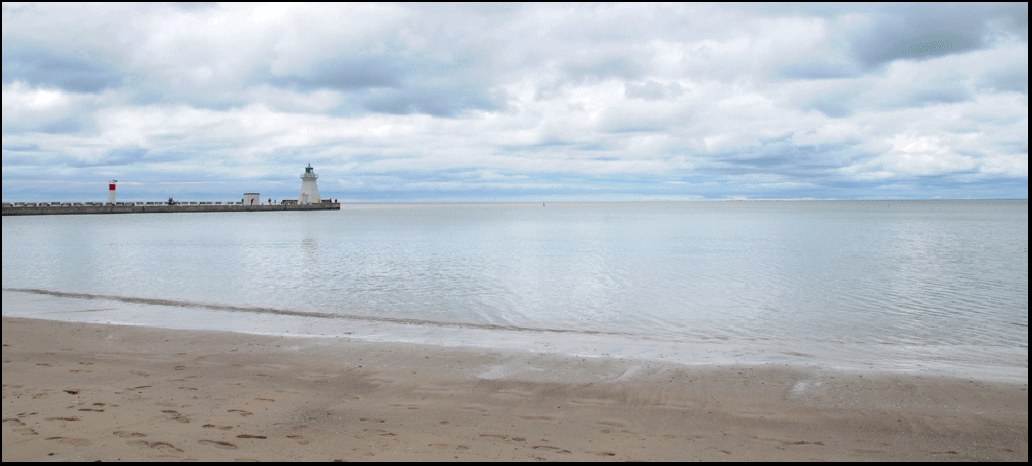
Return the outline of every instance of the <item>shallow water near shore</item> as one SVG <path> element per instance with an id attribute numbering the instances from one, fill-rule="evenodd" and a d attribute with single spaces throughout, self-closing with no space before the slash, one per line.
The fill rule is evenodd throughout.
<path id="1" fill-rule="evenodd" d="M 1028 201 L 744 202 L 513 204 L 393 204 L 343 205 L 341 212 L 186 214 L 24 217 L 3 218 L 3 316 L 319 337 L 334 336 L 374 340 L 512 349 L 589 356 L 634 357 L 692 364 L 757 363 L 801 364 L 849 370 L 879 370 L 1027 381 L 1028 267 Z"/>

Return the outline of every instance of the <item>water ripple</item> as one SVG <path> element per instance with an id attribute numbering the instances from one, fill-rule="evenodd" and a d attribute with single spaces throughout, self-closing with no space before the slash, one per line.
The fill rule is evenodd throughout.
<path id="1" fill-rule="evenodd" d="M 158 299 L 122 296 L 88 294 L 84 293 L 75 293 L 36 289 L 4 288 L 2 291 L 27 293 L 60 297 L 82 299 L 102 299 L 137 304 L 204 309 L 220 311 L 239 312 L 325 319 L 332 319 L 355 320 L 413 325 L 427 325 L 491 330 L 560 333 L 573 333 L 589 335 L 629 335 L 625 333 L 613 332 L 585 331 L 561 329 L 532 328 L 503 325 L 436 321 L 421 319 L 414 319 L 368 316 L 297 311 L 256 307 L 244 307 L 177 300 Z"/>

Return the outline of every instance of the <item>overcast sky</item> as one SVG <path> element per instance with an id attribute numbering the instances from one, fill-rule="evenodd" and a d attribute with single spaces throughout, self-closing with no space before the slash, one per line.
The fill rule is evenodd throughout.
<path id="1" fill-rule="evenodd" d="M 843 5 L 611 4 L 432 4 L 186 4 L 3 4 L 2 193 L 4 201 L 107 200 L 107 180 L 118 179 L 119 200 L 233 200 L 250 191 L 281 199 L 298 197 L 305 165 L 315 167 L 323 197 L 362 201 L 649 200 L 757 198 L 1028 198 L 1028 4 L 847 4 Z"/>

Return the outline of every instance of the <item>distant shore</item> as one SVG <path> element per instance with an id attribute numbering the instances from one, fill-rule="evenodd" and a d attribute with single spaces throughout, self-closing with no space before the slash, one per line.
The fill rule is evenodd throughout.
<path id="1" fill-rule="evenodd" d="M 624 359 L 574 357 L 399 344 L 355 342 L 340 338 L 295 338 L 60 322 L 4 317 L 3 322 L 3 461 L 62 460 L 80 461 L 185 460 L 614 460 L 618 461 L 697 460 L 862 460 L 866 461 L 963 460 L 1027 461 L 1027 386 L 942 378 L 860 375 L 782 366 L 698 367 Z"/>

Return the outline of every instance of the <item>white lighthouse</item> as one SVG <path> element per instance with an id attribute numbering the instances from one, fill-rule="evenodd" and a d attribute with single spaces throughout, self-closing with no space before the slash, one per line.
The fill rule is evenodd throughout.
<path id="1" fill-rule="evenodd" d="M 321 202 L 321 200 L 317 184 L 318 175 L 313 172 L 313 168 L 309 164 L 301 178 L 303 182 L 298 202 L 300 204 L 308 204 Z"/>
<path id="2" fill-rule="evenodd" d="M 108 203 L 113 205 L 116 201 L 116 186 L 117 180 L 109 180 L 109 196 Z"/>

